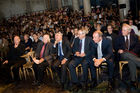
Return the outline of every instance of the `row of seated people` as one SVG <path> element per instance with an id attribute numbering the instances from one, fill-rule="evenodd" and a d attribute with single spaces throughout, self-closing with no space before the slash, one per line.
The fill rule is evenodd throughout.
<path id="1" fill-rule="evenodd" d="M 113 82 L 114 77 L 113 76 L 114 72 L 113 53 L 113 49 L 121 56 L 120 60 L 124 60 L 128 61 L 128 66 L 129 66 L 132 85 L 133 86 L 135 86 L 136 80 L 136 67 L 140 65 L 140 58 L 135 54 L 138 54 L 140 49 L 140 45 L 138 39 L 138 37 L 134 34 L 130 34 L 131 30 L 131 28 L 128 24 L 124 24 L 122 27 L 122 35 L 121 35 L 115 39 L 114 49 L 112 46 L 112 42 L 108 39 L 103 37 L 103 33 L 100 31 L 95 31 L 93 34 L 93 39 L 85 35 L 88 33 L 87 30 L 83 28 L 78 30 L 78 35 L 74 37 L 73 36 L 73 40 L 71 40 L 71 44 L 67 39 L 68 38 L 63 37 L 63 33 L 59 30 L 55 35 L 55 42 L 53 43 L 50 42 L 50 38 L 48 34 L 44 34 L 42 41 L 44 42 L 39 42 L 36 49 L 35 53 L 35 57 L 33 59 L 34 65 L 33 63 L 33 68 L 35 72 L 36 82 L 34 82 L 38 85 L 39 85 L 43 82 L 44 72 L 47 66 L 51 66 L 54 71 L 58 73 L 62 87 L 63 88 L 66 83 L 67 75 L 67 68 L 69 69 L 71 77 L 71 81 L 72 85 L 71 84 L 72 89 L 75 88 L 79 88 L 80 85 L 84 89 L 88 88 L 87 87 L 88 75 L 88 68 L 90 68 L 91 74 L 91 87 L 95 87 L 97 83 L 96 74 L 96 67 L 98 67 L 104 62 L 108 63 L 107 64 L 109 75 L 108 77 L 109 85 L 112 89 L 114 86 L 114 80 Z M 21 44 L 19 36 L 15 36 L 14 39 L 14 44 L 10 49 L 10 50 L 8 54 L 7 60 L 3 62 L 3 65 L 7 65 L 9 68 L 11 65 L 15 65 L 15 66 L 14 70 L 15 80 L 19 80 L 18 75 L 18 71 L 19 67 L 23 67 L 21 66 L 26 63 L 25 59 L 20 57 L 24 54 L 24 45 Z M 78 79 L 75 68 L 79 65 L 80 64 L 81 64 L 83 73 L 80 80 Z M 60 65 L 61 66 L 61 70 L 59 70 Z"/>

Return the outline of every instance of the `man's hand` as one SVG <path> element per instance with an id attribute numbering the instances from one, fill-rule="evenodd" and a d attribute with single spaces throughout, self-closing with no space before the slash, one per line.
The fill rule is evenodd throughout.
<path id="1" fill-rule="evenodd" d="M 65 57 L 61 62 L 61 65 L 65 64 L 67 60 Z"/>
<path id="2" fill-rule="evenodd" d="M 40 61 L 38 60 L 33 61 L 37 64 L 40 64 Z"/>
<path id="3" fill-rule="evenodd" d="M 7 60 L 2 63 L 4 64 L 8 64 L 8 60 Z"/>
<path id="4" fill-rule="evenodd" d="M 18 46 L 18 44 L 16 44 L 15 43 L 14 48 L 17 48 Z"/>
<path id="5" fill-rule="evenodd" d="M 80 56 L 81 57 L 85 57 L 85 53 L 81 53 Z"/>
<path id="6" fill-rule="evenodd" d="M 120 49 L 119 48 L 118 53 L 122 54 L 123 52 L 124 54 L 124 50 Z"/>
<path id="7" fill-rule="evenodd" d="M 55 47 L 58 42 L 56 39 L 54 45 Z"/>
<path id="8" fill-rule="evenodd" d="M 33 62 L 37 64 L 40 64 L 40 61 L 35 58 L 33 58 Z"/>
<path id="9" fill-rule="evenodd" d="M 79 57 L 80 56 L 80 52 L 76 52 L 75 55 Z"/>
<path id="10" fill-rule="evenodd" d="M 102 59 L 94 59 L 94 64 L 97 68 L 104 60 Z"/>
<path id="11" fill-rule="evenodd" d="M 31 47 L 27 47 L 27 48 L 24 49 L 26 50 L 31 49 L 29 48 Z"/>

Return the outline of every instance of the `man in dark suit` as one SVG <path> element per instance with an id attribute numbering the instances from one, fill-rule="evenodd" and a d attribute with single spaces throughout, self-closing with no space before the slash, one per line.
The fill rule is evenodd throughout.
<path id="1" fill-rule="evenodd" d="M 113 53 L 112 44 L 110 40 L 106 38 L 101 37 L 103 36 L 103 33 L 100 31 L 95 31 L 93 34 L 93 40 L 97 45 L 95 46 L 98 46 L 93 48 L 95 48 L 93 52 L 93 56 L 92 57 L 94 62 L 90 62 L 90 66 L 91 72 L 93 83 L 96 83 L 96 72 L 95 67 L 99 67 L 103 62 L 106 62 L 108 66 L 106 67 L 108 67 L 109 77 L 109 86 L 111 85 L 112 88 L 113 86 L 113 70 L 114 72 L 113 63 Z M 96 50 L 97 52 L 94 51 Z"/>
<path id="2" fill-rule="evenodd" d="M 86 89 L 86 86 L 88 74 L 88 64 L 91 59 L 92 49 L 92 45 L 93 43 L 92 38 L 88 37 L 86 37 L 87 31 L 83 29 L 82 29 L 78 31 L 78 37 L 79 38 L 75 39 L 75 42 L 73 46 L 74 59 L 69 63 L 69 68 L 71 76 L 71 81 L 73 85 L 73 86 L 72 90 L 74 88 L 78 88 L 80 84 L 82 84 L 82 88 L 85 89 Z M 75 68 L 80 64 L 82 65 L 83 72 L 81 80 L 79 82 L 77 75 L 76 76 L 76 72 Z"/>
<path id="3" fill-rule="evenodd" d="M 69 41 L 68 42 L 67 38 L 63 38 L 63 36 L 62 32 L 58 31 L 55 35 L 55 42 L 53 46 L 54 48 L 54 53 L 58 56 L 55 58 L 57 58 L 54 62 L 53 66 L 54 70 L 58 73 L 58 75 L 60 78 L 61 86 L 62 84 L 61 88 L 64 89 L 64 86 L 66 82 L 67 75 L 66 71 L 67 73 L 67 66 L 69 62 L 71 53 L 71 49 Z M 60 65 L 61 67 L 61 72 L 59 69 Z"/>
<path id="4" fill-rule="evenodd" d="M 140 58 L 138 56 L 140 49 L 140 41 L 138 40 L 138 36 L 134 35 L 136 34 L 131 34 L 131 26 L 130 26 L 127 24 L 123 24 L 122 31 L 122 35 L 121 35 L 116 39 L 115 48 L 118 53 L 119 55 L 120 53 L 120 58 L 121 56 L 120 60 L 124 60 L 128 61 L 129 71 L 130 69 L 131 83 L 132 87 L 136 87 L 136 68 L 137 66 L 140 67 Z"/>
<path id="5" fill-rule="evenodd" d="M 52 64 L 52 59 L 53 61 L 52 57 L 53 51 L 53 45 L 54 44 L 50 43 L 50 38 L 48 34 L 45 34 L 43 37 L 43 42 L 41 42 L 39 43 L 35 52 L 36 57 L 34 59 L 33 57 L 34 65 L 33 63 L 33 68 L 35 72 L 36 81 L 32 83 L 35 83 L 32 85 L 38 85 L 39 86 L 43 81 L 44 71 L 46 68 L 48 66 Z"/>
<path id="6" fill-rule="evenodd" d="M 24 54 L 25 46 L 24 45 L 20 43 L 20 37 L 19 36 L 15 36 L 14 39 L 14 44 L 11 46 L 9 51 L 8 54 L 7 59 L 6 57 L 7 60 L 2 63 L 6 65 L 1 65 L 5 67 L 3 68 L 8 68 L 6 69 L 5 69 L 6 75 L 7 73 L 9 77 L 8 78 L 10 77 L 10 72 L 9 74 L 10 70 L 11 65 L 12 66 L 15 68 L 12 69 L 14 74 L 14 78 L 16 82 L 17 81 L 19 80 L 19 69 L 22 65 L 26 63 L 26 60 L 23 58 L 20 57 Z"/>

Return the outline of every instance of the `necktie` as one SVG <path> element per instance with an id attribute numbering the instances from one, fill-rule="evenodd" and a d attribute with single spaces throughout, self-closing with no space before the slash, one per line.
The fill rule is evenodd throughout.
<path id="1" fill-rule="evenodd" d="M 101 47 L 98 43 L 97 50 L 98 59 L 101 59 L 102 58 L 102 54 Z"/>
<path id="2" fill-rule="evenodd" d="M 40 54 L 40 58 L 44 57 L 43 56 L 43 55 L 45 48 L 45 43 L 42 47 Z"/>
<path id="3" fill-rule="evenodd" d="M 62 57 L 62 53 L 61 44 L 59 41 L 58 46 L 58 53 L 60 57 Z"/>
<path id="4" fill-rule="evenodd" d="M 126 36 L 126 42 L 125 40 L 126 47 L 127 51 L 129 47 L 129 43 L 128 36 Z"/>
<path id="5" fill-rule="evenodd" d="M 72 42 L 71 46 L 72 48 L 75 41 L 75 36 Z"/>
<path id="6" fill-rule="evenodd" d="M 82 44 L 82 40 L 80 40 L 79 47 L 79 51 L 81 54 Z"/>

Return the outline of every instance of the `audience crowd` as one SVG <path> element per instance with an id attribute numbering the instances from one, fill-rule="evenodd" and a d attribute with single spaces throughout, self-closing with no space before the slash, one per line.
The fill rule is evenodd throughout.
<path id="1" fill-rule="evenodd" d="M 136 68 L 140 66 L 140 23 L 140 19 L 135 19 L 129 10 L 127 15 L 125 19 L 120 20 L 119 11 L 117 7 L 107 7 L 103 8 L 100 7 L 96 8 L 92 8 L 92 12 L 86 17 L 83 10 L 77 11 L 73 11 L 68 8 L 63 8 L 58 10 L 50 11 L 46 11 L 36 12 L 25 14 L 21 16 L 15 16 L 10 18 L 6 20 L 2 20 L 0 24 L 0 68 L 3 72 L 3 76 L 7 78 L 9 82 L 11 78 L 10 73 L 10 67 L 14 65 L 13 73 L 14 72 L 15 81 L 19 80 L 19 68 L 24 64 L 26 64 L 26 60 L 23 58 L 21 56 L 35 50 L 35 57 L 31 58 L 33 63 L 33 67 L 35 74 L 35 81 L 33 81 L 33 85 L 40 86 L 43 82 L 44 72 L 47 67 L 51 67 L 52 71 L 58 75 L 54 77 L 57 83 L 59 80 L 63 90 L 67 82 L 68 77 L 67 73 L 67 69 L 69 69 L 71 80 L 69 85 L 72 90 L 78 89 L 78 88 L 82 87 L 82 89 L 87 89 L 87 87 L 94 88 L 97 84 L 96 68 L 100 67 L 102 63 L 107 63 L 108 73 L 108 79 L 109 83 L 108 87 L 114 89 L 114 84 L 115 74 L 119 73 L 119 61 L 122 60 L 128 61 L 128 66 L 130 71 L 130 75 L 131 79 L 130 79 L 132 87 L 136 87 L 137 80 L 136 75 Z M 76 72 L 76 67 L 80 64 L 83 72 L 80 79 L 79 79 Z M 88 79 L 88 67 L 90 70 L 91 80 Z M 8 75 L 4 75 L 6 71 Z M 87 84 L 90 83 L 90 86 Z"/>

